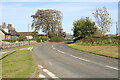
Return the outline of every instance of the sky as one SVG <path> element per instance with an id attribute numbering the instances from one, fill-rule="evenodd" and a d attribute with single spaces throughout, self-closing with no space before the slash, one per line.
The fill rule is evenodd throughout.
<path id="1" fill-rule="evenodd" d="M 116 27 L 115 22 L 119 21 L 118 20 L 118 4 L 117 0 L 114 2 L 93 2 L 95 1 L 89 2 L 76 2 L 77 0 L 73 2 L 74 1 L 64 2 L 57 2 L 37 2 L 37 0 L 36 0 L 29 2 L 26 0 L 27 1 L 16 2 L 13 0 L 11 2 L 7 0 L 0 2 L 0 25 L 2 22 L 6 22 L 8 24 L 12 24 L 16 31 L 21 32 L 27 32 L 28 30 L 28 24 L 31 24 L 33 19 L 32 19 L 31 15 L 35 14 L 38 9 L 55 9 L 61 11 L 63 14 L 62 25 L 63 29 L 66 33 L 73 34 L 72 30 L 73 25 L 72 25 L 74 21 L 79 19 L 83 17 L 90 17 L 94 22 L 94 18 L 92 14 L 96 9 L 101 8 L 104 6 L 105 6 L 110 14 L 110 16 L 112 19 L 112 26 L 109 33 L 111 34 L 115 34 L 116 32 Z M 32 31 L 32 29 L 29 30 Z"/>

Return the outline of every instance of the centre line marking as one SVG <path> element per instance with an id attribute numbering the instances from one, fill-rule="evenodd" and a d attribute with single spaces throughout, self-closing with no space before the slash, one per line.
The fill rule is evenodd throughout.
<path id="1" fill-rule="evenodd" d="M 112 69 L 118 70 L 120 69 L 110 66 L 105 66 Z"/>
<path id="2" fill-rule="evenodd" d="M 50 65 L 53 65 L 51 64 L 53 63 L 49 62 Z"/>
<path id="3" fill-rule="evenodd" d="M 98 64 L 106 67 L 109 68 L 116 70 L 120 70 L 120 69 L 114 67 L 108 66 L 94 62 L 91 61 L 86 59 L 77 57 L 78 56 L 68 55 L 77 59 L 78 59 L 88 62 L 95 63 L 93 64 Z M 61 53 L 66 54 L 66 53 L 59 50 L 56 50 Z M 53 44 L 52 47 L 54 48 Z"/>

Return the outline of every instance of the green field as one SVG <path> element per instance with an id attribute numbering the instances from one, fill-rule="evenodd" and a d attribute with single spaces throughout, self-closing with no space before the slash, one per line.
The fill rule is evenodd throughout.
<path id="1" fill-rule="evenodd" d="M 4 54 L 2 56 L 3 60 L 2 58 L 2 77 L 5 78 L 29 78 L 34 71 L 35 67 L 33 63 L 33 61 L 31 53 L 29 50 L 19 50 L 17 51 L 16 51 Z"/>
<path id="2" fill-rule="evenodd" d="M 79 45 L 75 43 L 73 44 L 67 44 L 68 47 L 82 51 L 95 54 L 108 57 L 114 58 L 118 58 L 118 46 L 108 46 L 110 45 L 106 46 L 101 46 L 103 45 L 99 46 L 87 46 Z"/>

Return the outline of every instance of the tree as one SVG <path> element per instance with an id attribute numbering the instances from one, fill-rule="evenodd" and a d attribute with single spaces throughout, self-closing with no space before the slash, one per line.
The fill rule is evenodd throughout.
<path id="1" fill-rule="evenodd" d="M 112 26 L 111 23 L 111 18 L 108 16 L 110 15 L 107 10 L 106 7 L 103 7 L 103 9 L 96 9 L 96 10 L 93 14 L 96 20 L 97 25 L 98 27 L 101 31 L 104 36 L 107 31 L 108 33 L 111 26 Z"/>
<path id="2" fill-rule="evenodd" d="M 43 33 L 44 31 L 48 37 L 52 36 L 50 35 L 51 31 L 53 34 L 51 35 L 56 34 L 57 30 L 57 28 L 58 28 L 62 26 L 61 22 L 62 18 L 62 13 L 59 11 L 57 10 L 47 9 L 45 10 L 38 10 L 35 14 L 35 15 L 30 16 L 33 17 L 32 29 L 33 27 L 34 31 L 37 31 L 41 29 L 42 29 Z"/>
<path id="3" fill-rule="evenodd" d="M 88 18 L 90 17 L 85 17 L 87 18 L 82 18 L 78 20 L 73 22 L 73 27 L 74 25 L 73 29 L 72 29 L 74 34 L 72 35 L 75 37 L 83 37 L 90 36 L 95 33 L 95 32 L 97 28 L 95 26 L 95 22 L 93 22 Z"/>
<path id="4" fill-rule="evenodd" d="M 7 23 L 3 22 L 1 27 L 4 28 L 6 28 L 6 24 Z"/>

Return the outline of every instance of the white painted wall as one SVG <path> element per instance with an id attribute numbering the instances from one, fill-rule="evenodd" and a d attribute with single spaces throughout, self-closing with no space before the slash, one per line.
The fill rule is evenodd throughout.
<path id="1" fill-rule="evenodd" d="M 26 36 L 27 39 L 33 39 L 33 37 L 31 36 Z"/>
<path id="2" fill-rule="evenodd" d="M 9 33 L 8 30 L 8 28 L 4 28 L 3 30 L 7 33 Z"/>
<path id="3" fill-rule="evenodd" d="M 0 32 L 0 41 L 4 39 L 5 39 L 5 35 L 1 30 Z"/>

